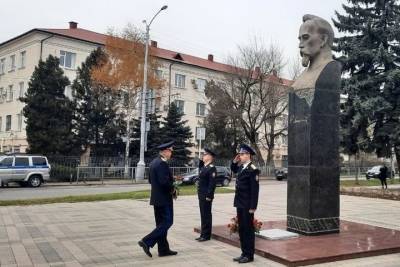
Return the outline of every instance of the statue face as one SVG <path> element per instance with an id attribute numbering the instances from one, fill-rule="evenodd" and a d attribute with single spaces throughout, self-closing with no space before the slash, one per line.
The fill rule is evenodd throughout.
<path id="1" fill-rule="evenodd" d="M 302 58 L 302 66 L 307 67 L 312 60 L 320 53 L 321 49 L 325 44 L 323 37 L 320 33 L 317 32 L 317 28 L 312 21 L 307 21 L 301 25 L 299 32 L 299 38 L 298 36 L 299 42 L 300 53 Z"/>

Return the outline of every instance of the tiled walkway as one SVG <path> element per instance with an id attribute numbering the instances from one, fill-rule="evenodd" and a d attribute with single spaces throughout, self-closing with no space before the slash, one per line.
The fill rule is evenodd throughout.
<path id="1" fill-rule="evenodd" d="M 238 266 L 231 259 L 241 253 L 239 249 L 214 240 L 202 243 L 193 240 L 197 236 L 193 231 L 193 227 L 198 225 L 199 219 L 197 200 L 195 196 L 189 197 L 180 197 L 175 204 L 175 221 L 169 235 L 170 247 L 180 253 L 176 256 L 161 258 L 157 257 L 156 249 L 153 249 L 153 258 L 148 258 L 136 244 L 143 236 L 153 229 L 154 223 L 152 210 L 147 201 L 121 200 L 117 201 L 17 207 L 0 207 L 0 267 L 13 266 L 149 266 Z M 394 201 L 342 196 L 341 209 L 343 219 L 400 230 L 400 201 Z M 286 208 L 286 184 L 271 181 L 261 184 L 260 205 L 255 217 L 264 220 L 285 220 Z M 384 256 L 365 258 L 325 264 L 321 266 L 377 266 L 382 267 L 387 266 L 396 267 L 400 266 L 400 253 Z M 234 215 L 234 210 L 232 206 L 233 194 L 216 195 L 213 211 L 215 224 L 227 224 Z M 245 266 L 283 266 L 272 261 L 256 256 L 254 262 Z"/>

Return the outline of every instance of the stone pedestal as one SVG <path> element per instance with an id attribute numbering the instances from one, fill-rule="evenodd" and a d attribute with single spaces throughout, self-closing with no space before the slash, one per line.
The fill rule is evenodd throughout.
<path id="1" fill-rule="evenodd" d="M 287 230 L 307 235 L 315 235 L 339 232 L 339 180 L 340 176 L 339 159 L 339 94 L 341 67 L 338 62 L 332 61 L 325 66 L 318 78 L 314 88 L 307 88 L 289 93 L 289 117 L 288 140 L 288 187 L 287 210 Z"/>

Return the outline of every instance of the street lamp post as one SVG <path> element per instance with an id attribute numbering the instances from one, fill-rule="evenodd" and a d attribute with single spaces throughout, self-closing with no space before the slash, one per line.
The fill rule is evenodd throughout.
<path id="1" fill-rule="evenodd" d="M 146 20 L 142 21 L 146 24 L 145 47 L 144 73 L 143 87 L 141 97 L 141 125 L 140 130 L 141 128 L 140 149 L 140 158 L 136 168 L 135 177 L 136 181 L 144 180 L 145 174 L 145 165 L 144 158 L 145 142 L 146 120 L 146 104 L 147 82 L 147 72 L 148 50 L 148 45 L 150 37 L 149 33 L 150 31 L 150 27 L 153 21 L 160 12 L 167 9 L 168 5 L 164 5 L 153 17 L 148 24 Z"/>

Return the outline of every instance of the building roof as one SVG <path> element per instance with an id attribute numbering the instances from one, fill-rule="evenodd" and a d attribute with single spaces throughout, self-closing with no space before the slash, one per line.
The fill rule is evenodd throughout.
<path id="1" fill-rule="evenodd" d="M 212 55 L 209 55 L 209 59 L 205 59 L 190 55 L 157 47 L 152 45 L 150 48 L 150 54 L 156 57 L 172 61 L 178 62 L 221 72 L 229 73 L 233 71 L 233 67 L 229 65 L 213 61 Z M 0 44 L 0 47 L 28 34 L 36 31 L 74 39 L 92 43 L 99 45 L 105 45 L 106 41 L 107 35 L 76 27 L 78 26 L 75 22 L 75 27 L 71 27 L 66 29 L 58 29 L 36 28 Z M 270 80 L 284 85 L 289 86 L 293 83 L 293 81 L 285 79 L 272 75 L 270 75 Z"/>

